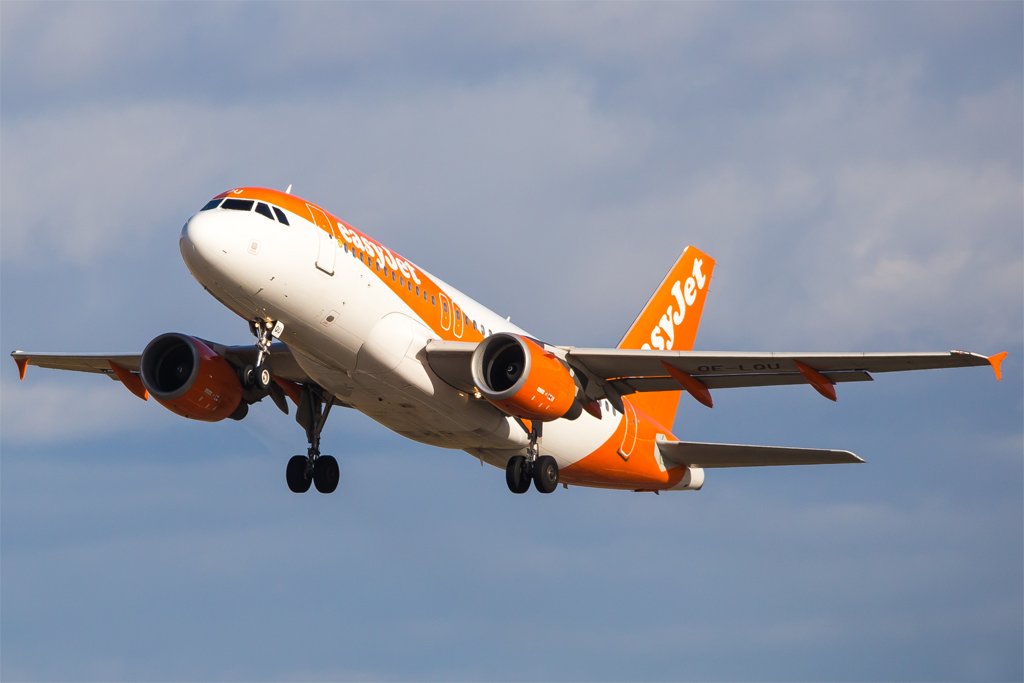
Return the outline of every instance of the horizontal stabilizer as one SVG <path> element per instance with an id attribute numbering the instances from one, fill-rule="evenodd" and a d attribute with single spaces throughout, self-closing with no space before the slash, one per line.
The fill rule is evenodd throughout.
<path id="1" fill-rule="evenodd" d="M 837 450 L 745 445 L 659 440 L 658 447 L 663 459 L 675 465 L 709 468 L 752 467 L 765 466 L 864 463 L 861 458 L 849 451 Z"/>

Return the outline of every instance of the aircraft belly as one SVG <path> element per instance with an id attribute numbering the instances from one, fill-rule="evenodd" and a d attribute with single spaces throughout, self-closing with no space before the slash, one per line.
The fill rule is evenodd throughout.
<path id="1" fill-rule="evenodd" d="M 416 441 L 449 448 L 485 447 L 496 448 L 517 448 L 525 445 L 525 435 L 518 426 L 491 406 L 453 388 L 435 376 L 419 358 L 427 341 L 411 318 L 394 312 L 376 325 L 355 354 L 351 348 L 341 348 L 336 341 L 320 332 L 314 340 L 303 334 L 289 342 L 298 363 L 311 379 L 346 403 L 396 432 Z"/>
<path id="2" fill-rule="evenodd" d="M 596 451 L 611 438 L 621 423 L 622 416 L 604 413 L 601 419 L 596 418 L 584 411 L 576 420 L 561 419 L 544 425 L 540 447 L 541 454 L 553 455 L 561 468 L 568 467 Z"/>

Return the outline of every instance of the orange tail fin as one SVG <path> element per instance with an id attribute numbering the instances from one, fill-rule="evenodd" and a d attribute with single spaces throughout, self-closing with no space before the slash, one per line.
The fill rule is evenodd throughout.
<path id="1" fill-rule="evenodd" d="M 711 257 L 692 246 L 688 245 L 619 343 L 618 349 L 692 350 L 715 263 Z M 682 391 L 669 391 L 629 395 L 630 402 L 664 426 L 671 427 Z"/>

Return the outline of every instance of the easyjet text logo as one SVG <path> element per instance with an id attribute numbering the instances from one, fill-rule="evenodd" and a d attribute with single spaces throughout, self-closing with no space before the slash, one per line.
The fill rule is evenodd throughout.
<path id="1" fill-rule="evenodd" d="M 673 299 L 658 323 L 652 330 L 650 334 L 650 343 L 644 343 L 641 349 L 646 350 L 669 350 L 673 349 L 678 326 L 684 321 L 687 311 L 696 301 L 697 293 L 705 288 L 707 280 L 706 276 L 702 271 L 703 259 L 694 259 L 692 274 L 683 281 L 676 280 L 670 289 Z"/>
<path id="2" fill-rule="evenodd" d="M 347 242 L 376 259 L 380 267 L 386 266 L 401 273 L 405 277 L 412 280 L 416 285 L 420 285 L 421 281 L 414 266 L 400 257 L 395 256 L 389 249 L 383 247 L 364 235 L 362 236 L 354 230 L 350 229 L 339 221 L 337 224 L 343 238 Z"/>

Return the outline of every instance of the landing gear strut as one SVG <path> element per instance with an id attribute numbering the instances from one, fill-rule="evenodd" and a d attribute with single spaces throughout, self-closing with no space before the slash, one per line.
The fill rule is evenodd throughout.
<path id="1" fill-rule="evenodd" d="M 250 329 L 256 337 L 257 357 L 254 364 L 245 366 L 242 372 L 242 382 L 247 388 L 256 387 L 263 392 L 271 385 L 271 374 L 265 362 L 268 356 L 272 340 L 280 335 L 284 328 L 284 323 L 257 319 L 250 322 Z"/>
<path id="2" fill-rule="evenodd" d="M 506 468 L 506 482 L 510 491 L 517 494 L 525 493 L 529 489 L 531 480 L 538 492 L 546 494 L 553 492 L 557 487 L 559 477 L 558 464 L 551 455 L 539 455 L 538 441 L 541 435 L 543 422 L 537 421 L 532 421 L 529 431 L 529 443 L 526 456 L 518 455 L 509 459 Z"/>
<path id="3" fill-rule="evenodd" d="M 286 470 L 286 478 L 289 489 L 296 493 L 303 493 L 309 490 L 311 482 L 319 492 L 327 494 L 336 490 L 340 479 L 340 472 L 337 460 L 332 456 L 319 454 L 320 435 L 335 400 L 330 394 L 325 399 L 323 390 L 314 385 L 307 384 L 302 389 L 301 398 L 295 420 L 304 427 L 309 445 L 306 456 L 296 455 L 289 460 Z"/>

